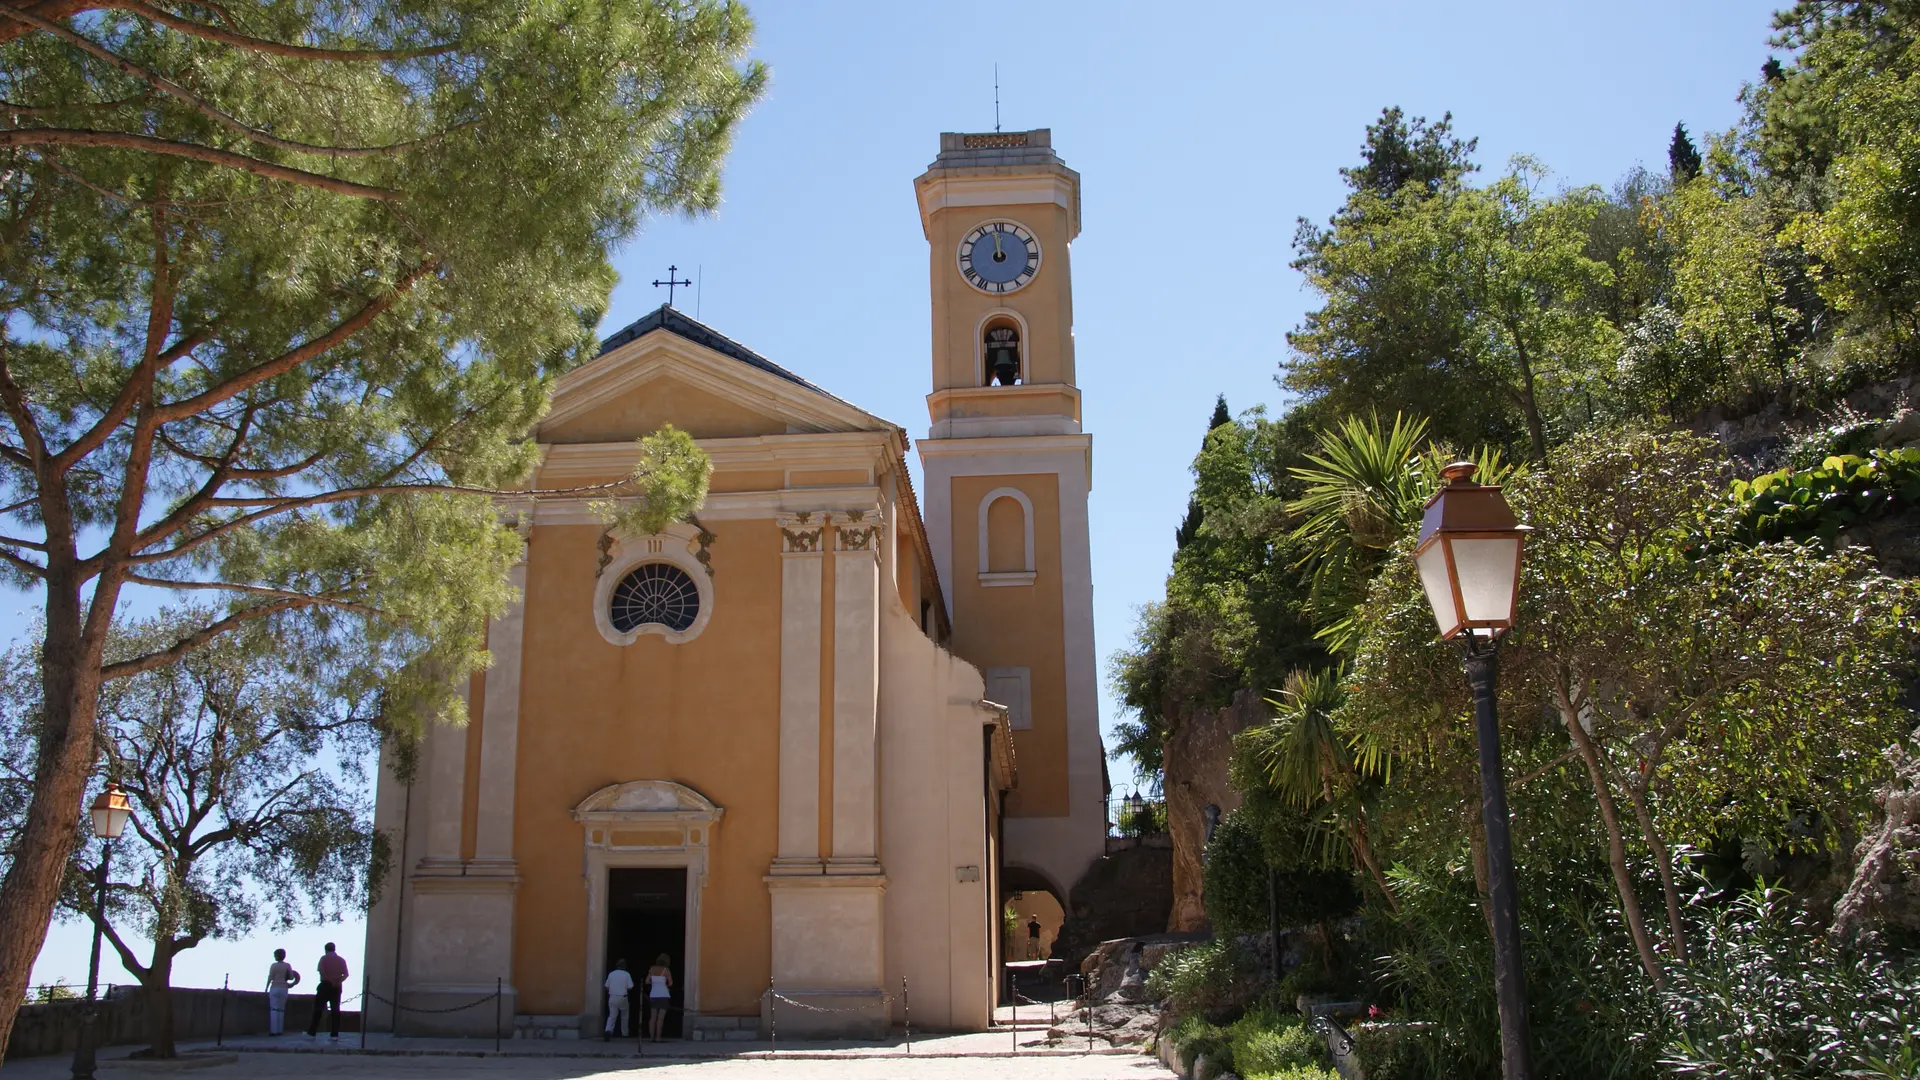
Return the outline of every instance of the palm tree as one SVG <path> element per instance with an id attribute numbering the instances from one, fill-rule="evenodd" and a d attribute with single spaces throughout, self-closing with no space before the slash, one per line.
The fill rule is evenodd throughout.
<path id="1" fill-rule="evenodd" d="M 1355 760 L 1353 745 L 1336 727 L 1333 717 L 1344 697 L 1336 671 L 1325 669 L 1315 672 L 1296 670 L 1289 675 L 1277 698 L 1266 699 L 1276 710 L 1272 720 L 1241 735 L 1240 744 L 1253 754 L 1269 787 L 1287 804 L 1304 811 L 1317 811 L 1318 828 L 1345 841 L 1355 861 L 1366 868 L 1390 906 L 1397 910 L 1396 901 L 1371 848 L 1363 795 L 1380 773 Z"/>
<path id="2" fill-rule="evenodd" d="M 1419 446 L 1428 428 L 1426 419 L 1396 413 L 1391 429 L 1383 429 L 1379 416 L 1347 417 L 1333 428 L 1319 431 L 1320 454 L 1307 456 L 1310 466 L 1292 468 L 1292 475 L 1307 485 L 1303 494 L 1286 508 L 1299 522 L 1291 535 L 1307 549 L 1298 564 L 1312 571 L 1310 600 L 1322 628 L 1315 634 L 1337 653 L 1351 654 L 1361 634 L 1354 610 L 1389 551 L 1418 525 L 1426 502 L 1441 483 L 1440 468 L 1454 457 L 1451 451 L 1438 445 Z M 1498 483 L 1508 471 L 1497 450 L 1483 448 L 1475 458 L 1482 483 Z"/>

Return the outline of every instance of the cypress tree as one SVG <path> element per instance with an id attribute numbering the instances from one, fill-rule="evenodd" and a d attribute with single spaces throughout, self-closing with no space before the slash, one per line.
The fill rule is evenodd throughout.
<path id="1" fill-rule="evenodd" d="M 1186 548 L 1197 535 L 1204 518 L 1204 513 L 1196 498 L 1190 496 L 1189 503 L 1185 517 L 1176 531 L 1176 550 Z M 1232 418 L 1223 394 L 1217 396 L 1216 402 L 1208 428 L 1208 434 L 1223 425 L 1232 423 Z"/>
<path id="2" fill-rule="evenodd" d="M 1670 173 L 1673 183 L 1677 186 L 1685 184 L 1700 173 L 1702 166 L 1702 157 L 1686 130 L 1683 123 L 1676 123 L 1669 148 Z"/>

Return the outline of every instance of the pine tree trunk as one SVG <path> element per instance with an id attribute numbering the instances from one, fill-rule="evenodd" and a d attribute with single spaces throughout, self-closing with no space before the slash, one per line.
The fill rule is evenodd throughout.
<path id="1" fill-rule="evenodd" d="M 1615 804 L 1595 745 L 1581 723 L 1578 709 L 1574 707 L 1566 687 L 1563 683 L 1555 687 L 1556 707 L 1587 769 L 1607 835 L 1609 864 L 1621 905 L 1644 970 L 1657 988 L 1666 989 L 1666 978 L 1645 925 L 1645 919 L 1626 860 L 1625 844 Z"/>
<path id="2" fill-rule="evenodd" d="M 78 836 L 87 779 L 95 760 L 95 719 L 100 686 L 98 645 L 86 641 L 78 589 L 61 586 L 73 576 L 50 568 L 46 591 L 46 625 L 42 648 L 44 718 L 33 792 L 4 880 L 0 880 L 0 1054 L 4 1054 L 31 969 L 41 949 Z"/>

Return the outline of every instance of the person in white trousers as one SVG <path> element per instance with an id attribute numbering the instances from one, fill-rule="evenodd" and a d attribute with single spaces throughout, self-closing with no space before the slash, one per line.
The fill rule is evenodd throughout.
<path id="1" fill-rule="evenodd" d="M 632 1033 L 629 996 L 635 985 L 632 976 L 626 969 L 626 961 L 622 957 L 608 975 L 604 983 L 608 998 L 606 1028 L 602 1039 L 609 1042 L 618 1027 L 621 1037 L 625 1038 Z"/>
<path id="2" fill-rule="evenodd" d="M 266 987 L 269 1009 L 269 1034 L 275 1036 L 283 1034 L 287 998 L 290 989 L 299 983 L 301 977 L 285 959 L 286 953 L 284 949 L 275 949 L 274 962 L 269 968 Z"/>

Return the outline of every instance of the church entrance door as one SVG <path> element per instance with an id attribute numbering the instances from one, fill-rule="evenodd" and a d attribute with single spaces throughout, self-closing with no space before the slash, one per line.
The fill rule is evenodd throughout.
<path id="1" fill-rule="evenodd" d="M 663 1031 L 663 1037 L 681 1038 L 686 975 L 686 914 L 687 868 L 615 867 L 608 872 L 606 948 L 602 971 L 610 971 L 615 963 L 624 958 L 636 984 L 630 1015 L 637 1030 L 648 1004 L 646 972 L 659 954 L 667 954 L 673 978 L 670 1009 Z"/>

